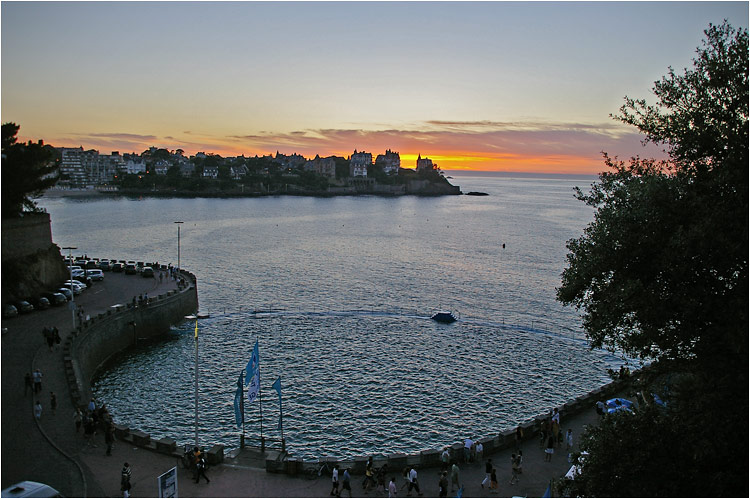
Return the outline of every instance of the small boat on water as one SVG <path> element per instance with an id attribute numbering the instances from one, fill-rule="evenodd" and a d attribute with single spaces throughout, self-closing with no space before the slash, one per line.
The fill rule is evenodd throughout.
<path id="1" fill-rule="evenodd" d="M 449 324 L 454 322 L 458 320 L 456 315 L 451 311 L 447 311 L 442 310 L 434 312 L 431 316 L 431 319 L 437 322 Z"/>

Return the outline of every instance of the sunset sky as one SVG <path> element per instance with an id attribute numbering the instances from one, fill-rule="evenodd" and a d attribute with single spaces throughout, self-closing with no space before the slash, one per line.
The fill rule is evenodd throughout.
<path id="1" fill-rule="evenodd" d="M 388 148 L 400 152 L 403 167 L 413 167 L 418 154 L 432 158 L 443 169 L 594 173 L 602 170 L 601 150 L 625 158 L 647 155 L 635 130 L 611 120 L 627 95 L 655 102 L 650 90 L 671 66 L 679 73 L 689 66 L 709 24 L 719 24 L 726 18 L 734 27 L 747 27 L 749 2 L 406 2 L 269 2 L 2 2 L 2 121 L 19 123 L 21 139 L 42 139 L 51 145 L 139 153 L 151 146 L 218 153 L 224 156 L 295 152 L 307 156 L 350 155 L 354 149 L 370 151 L 374 156 Z"/>

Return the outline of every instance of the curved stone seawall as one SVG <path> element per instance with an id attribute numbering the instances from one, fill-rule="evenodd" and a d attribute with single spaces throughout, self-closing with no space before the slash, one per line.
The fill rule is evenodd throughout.
<path id="1" fill-rule="evenodd" d="M 131 303 L 118 306 L 87 321 L 64 344 L 64 358 L 67 378 L 74 404 L 84 409 L 91 396 L 90 382 L 98 370 L 114 355 L 133 345 L 140 339 L 157 337 L 166 333 L 171 326 L 198 309 L 196 280 L 195 275 L 182 271 L 189 283 L 188 287 L 179 291 L 172 291 L 149 299 L 149 304 L 135 306 Z M 312 469 L 317 471 L 324 463 L 349 468 L 352 474 L 364 474 L 368 455 L 346 460 L 322 456 L 317 461 L 302 461 L 285 452 L 268 449 L 265 453 L 266 471 L 294 475 Z M 610 398 L 628 388 L 627 381 L 617 380 L 557 407 L 563 418 L 586 411 L 593 411 L 597 401 Z M 375 466 L 388 465 L 388 469 L 400 470 L 407 466 L 420 469 L 440 466 L 440 449 L 428 449 L 414 454 L 394 454 L 374 458 Z M 143 448 L 174 456 L 180 457 L 175 440 L 168 438 L 152 441 L 149 435 L 120 422 L 114 425 L 116 437 Z M 515 445 L 515 427 L 478 440 L 484 446 L 484 455 L 488 456 Z M 529 419 L 519 425 L 523 430 L 524 440 L 538 437 L 542 423 L 551 416 L 548 412 Z M 209 445 L 207 455 L 209 465 L 224 462 L 224 447 L 220 445 Z M 449 446 L 451 459 L 463 461 L 463 441 Z"/>
<path id="2" fill-rule="evenodd" d="M 197 283 L 195 276 L 188 272 L 182 271 L 182 275 L 187 279 L 188 286 L 180 290 L 174 290 L 148 299 L 148 303 L 138 304 L 128 303 L 114 306 L 106 312 L 98 314 L 83 322 L 80 326 L 66 341 L 64 347 L 64 359 L 66 375 L 73 402 L 76 406 L 84 408 L 91 397 L 91 381 L 97 372 L 109 359 L 141 340 L 155 338 L 168 332 L 171 326 L 183 320 L 185 316 L 195 312 L 198 308 Z"/>
<path id="3" fill-rule="evenodd" d="M 266 470 L 270 472 L 285 473 L 293 475 L 307 471 L 319 470 L 323 464 L 327 464 L 332 468 L 335 463 L 341 468 L 349 468 L 351 474 L 364 474 L 368 456 L 363 456 L 348 460 L 341 460 L 330 457 L 322 457 L 315 461 L 304 461 L 282 453 L 273 453 L 266 461 Z M 564 404 L 558 407 L 562 419 L 587 411 L 595 411 L 596 402 L 613 397 L 627 389 L 629 381 L 624 380 L 616 380 Z M 386 457 L 374 458 L 374 466 L 379 467 L 386 463 L 389 470 L 401 470 L 407 466 L 421 469 L 441 466 L 440 449 L 429 449 L 413 454 L 391 454 Z M 483 453 L 485 457 L 515 445 L 515 427 L 501 431 L 496 435 L 478 439 L 483 445 Z M 529 419 L 519 425 L 523 432 L 523 440 L 538 438 L 543 422 L 551 417 L 551 411 Z M 457 442 L 449 447 L 450 459 L 463 462 L 464 442 Z M 645 367 L 637 371 L 632 375 L 650 369 Z"/>

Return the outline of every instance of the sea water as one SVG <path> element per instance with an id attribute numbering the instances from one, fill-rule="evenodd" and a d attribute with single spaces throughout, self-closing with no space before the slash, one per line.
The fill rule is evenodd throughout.
<path id="1" fill-rule="evenodd" d="M 43 198 L 40 203 L 51 213 L 53 242 L 93 256 L 177 264 L 179 220 L 181 266 L 197 274 L 200 308 L 211 316 L 199 321 L 199 363 L 198 431 L 200 443 L 238 447 L 241 430 L 235 423 L 233 403 L 236 384 L 257 340 L 259 346 L 262 400 L 245 404 L 245 432 L 249 444 L 258 444 L 261 428 L 266 439 L 277 443 L 283 433 L 289 452 L 304 458 L 412 452 L 443 446 L 464 438 L 491 436 L 607 382 L 606 368 L 619 366 L 620 360 L 601 351 L 589 351 L 577 312 L 556 302 L 555 295 L 565 263 L 567 239 L 579 236 L 593 217 L 593 210 L 574 198 L 574 186 L 586 189 L 596 178 L 584 177 L 450 172 L 452 182 L 464 191 L 483 191 L 489 196 L 399 197 L 353 196 L 326 198 L 286 196 L 234 199 Z M 195 323 L 186 322 L 175 327 L 164 340 L 139 346 L 115 358 L 92 384 L 96 399 L 106 404 L 116 420 L 160 438 L 165 436 L 192 443 L 195 430 Z M 448 326 L 428 319 L 435 308 L 456 310 L 462 319 Z M 282 403 L 271 384 L 281 377 Z"/>

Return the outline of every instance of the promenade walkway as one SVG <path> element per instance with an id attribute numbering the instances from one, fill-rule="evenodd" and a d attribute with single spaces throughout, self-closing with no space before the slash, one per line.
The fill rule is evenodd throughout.
<path id="1" fill-rule="evenodd" d="M 82 497 L 87 491 L 89 496 L 104 496 L 108 495 L 79 457 L 85 443 L 81 434 L 76 435 L 73 419 L 74 408 L 66 381 L 63 361 L 62 344 L 56 345 L 54 351 L 49 351 L 41 332 L 44 326 L 57 326 L 63 341 L 70 335 L 73 324 L 72 314 L 68 306 L 61 306 L 2 321 L 2 408 L 2 428 L 1 432 L 2 470 L 0 481 L 3 488 L 23 480 L 31 480 L 50 484 L 69 497 Z M 177 287 L 175 282 L 166 277 L 160 285 L 159 279 L 148 279 L 141 276 L 107 272 L 104 281 L 97 282 L 75 298 L 76 304 L 84 309 L 85 314 L 93 316 L 109 309 L 112 305 L 124 303 L 143 293 L 155 296 Z M 30 393 L 24 395 L 24 375 L 37 368 L 43 373 L 42 392 L 38 395 L 44 409 L 39 424 L 34 420 L 33 405 L 36 398 Z M 54 414 L 50 407 L 50 390 L 57 395 L 57 408 Z"/>
<path id="2" fill-rule="evenodd" d="M 330 476 L 312 479 L 267 473 L 263 468 L 226 464 L 210 468 L 207 473 L 212 482 L 195 484 L 189 471 L 181 468 L 176 459 L 117 441 L 111 456 L 105 456 L 104 438 L 100 431 L 88 446 L 82 433 L 76 433 L 73 418 L 74 410 L 65 380 L 61 346 L 49 353 L 41 333 L 42 326 L 57 326 L 64 338 L 69 334 L 72 319 L 69 309 L 62 307 L 3 321 L 2 326 L 9 330 L 2 336 L 2 488 L 24 479 L 49 483 L 68 497 L 120 497 L 119 478 L 123 463 L 128 462 L 132 469 L 132 497 L 158 497 L 157 477 L 175 466 L 178 470 L 178 492 L 181 497 L 326 497 L 330 491 Z M 536 437 L 523 443 L 524 467 L 519 483 L 510 486 L 512 448 L 490 455 L 497 470 L 500 490 L 495 494 L 480 486 L 484 473 L 484 461 L 460 465 L 460 481 L 464 487 L 464 497 L 542 497 L 551 478 L 561 477 L 570 468 L 564 446 L 557 449 L 551 462 L 544 462 L 544 454 Z M 108 309 L 111 305 L 131 300 L 133 296 L 146 292 L 153 296 L 175 288 L 175 283 L 167 279 L 159 286 L 158 280 L 108 273 L 103 281 L 75 299 L 91 315 Z M 44 409 L 40 424 L 35 423 L 32 410 L 34 397 L 30 394 L 24 395 L 24 374 L 38 367 L 44 375 L 41 399 Z M 562 430 L 573 429 L 576 443 L 585 425 L 597 423 L 594 408 L 561 421 Z M 420 486 L 425 497 L 438 497 L 438 468 L 418 470 Z M 386 493 L 371 491 L 366 495 L 361 486 L 362 476 L 352 476 L 353 497 L 387 497 Z M 406 497 L 403 476 L 398 472 L 391 475 L 396 477 L 400 497 Z M 56 392 L 58 406 L 55 414 L 49 408 L 49 390 Z M 539 407 L 539 413 L 547 411 L 552 407 Z M 288 442 L 291 453 L 295 444 Z M 456 435 L 458 441 L 465 435 Z"/>

